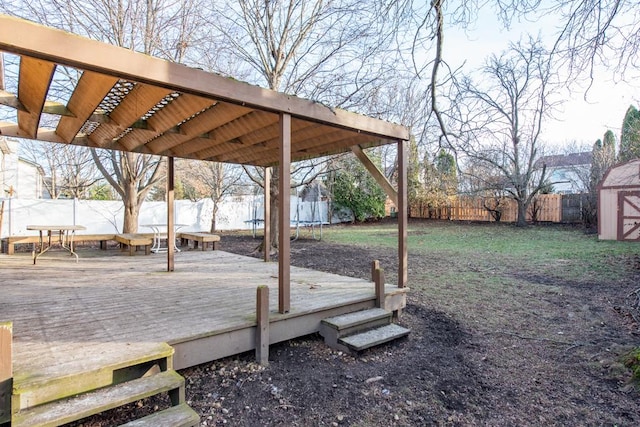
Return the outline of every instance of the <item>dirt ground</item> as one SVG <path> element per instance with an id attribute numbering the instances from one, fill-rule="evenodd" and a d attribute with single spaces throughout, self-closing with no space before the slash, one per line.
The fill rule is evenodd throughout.
<path id="1" fill-rule="evenodd" d="M 638 326 L 625 308 L 624 297 L 640 283 L 640 259 L 610 261 L 632 263 L 628 277 L 611 283 L 557 282 L 524 265 L 512 266 L 513 276 L 537 285 L 530 290 L 524 286 L 508 298 L 506 325 L 487 320 L 494 314 L 483 311 L 483 303 L 495 308 L 480 297 L 472 302 L 474 310 L 453 304 L 445 304 L 451 294 L 435 297 L 425 290 L 413 290 L 399 323 L 413 330 L 407 339 L 367 351 L 355 358 L 327 348 L 317 335 L 271 346 L 269 367 L 255 365 L 253 354 L 242 355 L 180 371 L 187 380 L 187 402 L 201 415 L 202 425 L 258 426 L 263 425 L 301 426 L 420 426 L 428 425 L 497 426 L 533 425 L 640 426 L 639 392 L 629 381 L 629 373 L 620 362 L 620 355 L 640 339 Z M 395 281 L 397 264 L 395 252 L 377 248 L 360 249 L 308 239 L 300 239 L 292 243 L 292 264 L 344 275 L 367 278 L 371 259 L 379 259 L 386 268 L 387 282 Z M 433 253 L 430 257 L 410 255 L 410 277 L 422 277 L 418 272 L 430 272 L 434 277 L 461 266 Z M 250 256 L 258 241 L 246 236 L 225 235 L 221 245 L 223 250 Z M 116 413 L 107 418 L 84 421 L 84 426 L 107 425 L 120 415 Z M 145 401 L 137 404 L 141 411 L 150 411 L 159 402 Z M 466 260 L 466 268 L 473 268 L 473 260 Z M 489 274 L 486 266 L 477 274 Z"/>

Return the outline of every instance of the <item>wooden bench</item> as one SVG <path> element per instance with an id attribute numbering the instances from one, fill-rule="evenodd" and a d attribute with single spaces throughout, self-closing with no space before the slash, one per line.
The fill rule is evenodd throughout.
<path id="1" fill-rule="evenodd" d="M 203 252 L 210 243 L 213 251 L 217 249 L 217 244 L 220 240 L 220 236 L 215 234 L 200 232 L 184 232 L 179 234 L 181 245 L 189 245 L 189 240 L 193 241 L 193 245 L 194 249 L 197 249 L 199 244 L 201 245 L 201 249 Z"/>
<path id="2" fill-rule="evenodd" d="M 39 236 L 35 235 L 31 235 L 29 236 L 10 236 L 2 239 L 2 252 L 12 256 L 15 252 L 15 245 L 20 244 L 39 243 Z M 107 241 L 115 240 L 115 234 L 75 234 L 73 239 L 74 243 L 90 241 L 97 241 L 100 245 L 100 249 L 106 249 L 107 245 Z"/>
<path id="3" fill-rule="evenodd" d="M 126 233 L 124 234 L 119 234 L 115 235 L 115 240 L 121 244 L 123 251 L 126 245 L 129 249 L 129 255 L 133 255 L 138 246 L 145 246 L 145 255 L 149 255 L 151 252 L 151 247 L 154 239 L 151 236 L 144 234 Z"/>

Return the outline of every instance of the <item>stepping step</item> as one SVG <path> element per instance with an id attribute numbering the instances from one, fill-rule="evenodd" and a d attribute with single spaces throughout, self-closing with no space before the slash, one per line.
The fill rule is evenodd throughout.
<path id="1" fill-rule="evenodd" d="M 396 324 L 390 324 L 339 339 L 338 342 L 344 345 L 350 349 L 357 352 L 375 346 L 406 336 L 410 333 L 410 330 Z"/>
<path id="2" fill-rule="evenodd" d="M 336 330 L 339 332 L 338 336 L 343 336 L 362 328 L 371 328 L 379 325 L 390 324 L 392 313 L 381 308 L 372 308 L 374 309 L 363 310 L 329 318 L 322 320 L 322 325 Z"/>
<path id="3" fill-rule="evenodd" d="M 54 401 L 141 377 L 151 368 L 156 365 L 163 370 L 172 369 L 173 348 L 165 343 L 124 343 L 112 343 L 107 346 L 100 343 L 93 345 L 84 343 L 82 348 L 74 348 L 71 353 L 66 353 L 61 348 L 55 364 L 47 363 L 47 358 L 31 359 L 36 361 L 23 366 L 19 360 L 14 366 L 14 371 L 21 373 L 14 377 L 13 390 L 13 405 L 16 411 L 24 410 Z M 66 357 L 72 353 L 74 357 Z"/>
<path id="4" fill-rule="evenodd" d="M 143 418 L 123 424 L 121 427 L 195 427 L 200 425 L 200 417 L 194 410 L 184 403 L 183 404 L 177 405 L 162 411 L 156 412 Z"/>
<path id="5" fill-rule="evenodd" d="M 174 371 L 170 370 L 153 375 L 133 380 L 112 386 L 39 406 L 16 413 L 13 418 L 13 427 L 37 426 L 41 427 L 56 426 L 77 420 L 142 399 L 167 391 L 181 390 L 180 395 L 184 397 L 184 378 Z"/>

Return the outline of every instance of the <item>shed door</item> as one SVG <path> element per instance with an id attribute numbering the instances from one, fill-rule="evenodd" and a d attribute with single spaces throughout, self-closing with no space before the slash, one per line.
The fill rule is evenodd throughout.
<path id="1" fill-rule="evenodd" d="M 640 191 L 618 192 L 618 240 L 640 240 Z"/>

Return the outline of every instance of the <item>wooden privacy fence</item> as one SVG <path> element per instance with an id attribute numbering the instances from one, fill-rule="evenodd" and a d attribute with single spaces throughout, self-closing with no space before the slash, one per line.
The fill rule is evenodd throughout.
<path id="1" fill-rule="evenodd" d="M 422 203 L 413 203 L 410 208 L 410 216 L 414 218 L 444 219 L 458 221 L 479 221 L 496 222 L 496 217 L 488 208 L 500 212 L 500 222 L 515 222 L 517 218 L 517 204 L 513 199 L 503 198 L 498 199 L 466 196 L 459 196 L 450 198 L 448 206 L 434 208 Z M 563 222 L 562 205 L 563 195 L 557 194 L 545 194 L 537 197 L 529 206 L 527 213 L 527 221 L 534 222 Z"/>

